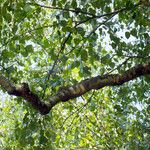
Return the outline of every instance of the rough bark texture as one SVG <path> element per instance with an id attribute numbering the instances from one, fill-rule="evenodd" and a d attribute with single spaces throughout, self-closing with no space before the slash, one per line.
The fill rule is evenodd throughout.
<path id="1" fill-rule="evenodd" d="M 57 103 L 61 102 L 65 102 L 69 100 L 80 96 L 93 89 L 96 90 L 97 90 L 106 86 L 112 86 L 121 85 L 124 83 L 134 79 L 141 76 L 145 75 L 150 74 L 150 63 L 142 65 L 138 65 L 128 70 L 121 74 L 115 74 L 100 76 L 93 77 L 82 81 L 74 85 L 69 87 L 65 87 L 58 91 L 54 97 L 49 98 L 49 103 L 47 104 L 41 101 L 39 97 L 30 90 L 27 83 L 22 83 L 20 87 L 19 88 L 14 85 L 2 75 L 0 75 L 0 84 L 4 90 L 5 89 L 8 93 L 8 94 L 18 96 L 23 98 L 26 100 L 36 109 L 42 114 L 44 115 L 49 113 L 49 112 Z"/>

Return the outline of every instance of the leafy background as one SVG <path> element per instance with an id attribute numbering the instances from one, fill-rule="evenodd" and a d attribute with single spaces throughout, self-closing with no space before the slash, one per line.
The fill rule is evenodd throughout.
<path id="1" fill-rule="evenodd" d="M 149 19 L 150 9 L 142 5 L 135 7 L 138 2 L 137 0 L 91 0 L 58 0 L 37 0 L 18 0 L 1 0 L 0 14 L 0 44 L 0 72 L 16 84 L 27 81 L 31 89 L 46 101 L 48 97 L 54 95 L 60 86 L 69 86 L 89 77 L 111 73 L 120 73 L 136 64 L 148 62 L 150 57 L 150 50 L 149 31 L 150 23 Z M 65 103 L 61 103 L 53 108 L 51 112 L 46 116 L 42 116 L 35 111 L 31 106 L 19 98 L 6 95 L 4 90 L 1 91 L 0 114 L 0 145 L 2 149 L 86 149 L 137 149 L 141 150 L 150 148 L 150 121 L 149 117 L 150 113 L 150 94 L 149 90 L 150 78 L 148 75 L 129 82 L 121 86 L 104 88 L 98 91 L 92 91 L 78 98 Z M 58 9 L 49 9 L 44 6 L 51 6 Z M 118 13 L 110 14 L 116 10 L 120 10 Z M 75 12 L 69 11 L 68 9 L 75 10 Z M 59 9 L 64 7 L 66 10 Z M 80 13 L 82 11 L 87 13 Z M 103 14 L 107 15 L 101 16 Z"/>

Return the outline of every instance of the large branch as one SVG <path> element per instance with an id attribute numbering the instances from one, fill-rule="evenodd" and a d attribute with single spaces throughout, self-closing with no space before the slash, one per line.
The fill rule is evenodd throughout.
<path id="1" fill-rule="evenodd" d="M 64 87 L 59 90 L 56 94 L 56 95 L 50 98 L 49 99 L 49 103 L 47 104 L 41 101 L 39 97 L 31 91 L 26 83 L 24 83 L 19 87 L 17 87 L 8 80 L 2 75 L 0 75 L 0 84 L 4 90 L 5 89 L 8 93 L 8 94 L 18 96 L 23 98 L 26 100 L 43 115 L 48 114 L 51 109 L 58 103 L 60 102 L 64 102 L 69 101 L 69 100 L 80 96 L 86 93 L 91 90 L 97 90 L 102 88 L 106 86 L 112 86 L 121 85 L 124 83 L 134 79 L 138 77 L 150 74 L 150 63 L 146 64 L 140 65 L 133 67 L 121 74 L 115 74 L 100 76 L 92 77 L 82 81 L 72 86 L 68 87 Z"/>

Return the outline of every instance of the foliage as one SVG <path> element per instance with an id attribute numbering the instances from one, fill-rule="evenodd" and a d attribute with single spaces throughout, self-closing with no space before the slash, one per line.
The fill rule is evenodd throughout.
<path id="1" fill-rule="evenodd" d="M 149 19 L 150 9 L 136 0 L 117 0 L 113 1 L 109 0 L 58 0 L 37 0 L 18 0 L 1 0 L 1 5 L 0 10 L 1 14 L 0 19 L 0 72 L 16 84 L 24 82 L 28 82 L 31 89 L 46 101 L 47 98 L 55 94 L 59 87 L 72 85 L 84 79 L 99 75 L 115 73 L 119 73 L 130 68 L 136 64 L 140 64 L 148 62 L 150 58 L 150 42 L 149 31 L 150 23 Z M 147 75 L 117 87 L 107 87 L 100 90 L 87 93 L 83 96 L 65 103 L 61 103 L 53 108 L 51 112 L 46 116 L 42 116 L 35 111 L 31 106 L 20 98 L 9 96 L 1 90 L 0 115 L 0 148 L 5 149 L 72 149 L 130 149 L 141 150 L 150 148 L 150 121 L 149 117 L 150 113 L 150 93 L 149 91 L 150 77 Z"/>

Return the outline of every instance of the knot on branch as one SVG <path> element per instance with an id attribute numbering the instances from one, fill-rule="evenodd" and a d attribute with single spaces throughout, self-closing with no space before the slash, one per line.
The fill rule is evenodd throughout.
<path id="1" fill-rule="evenodd" d="M 23 92 L 28 93 L 30 92 L 29 85 L 26 83 L 22 83 L 22 84 L 21 88 Z"/>
<path id="2" fill-rule="evenodd" d="M 63 86 L 61 87 L 60 87 L 57 93 L 61 99 L 62 102 L 64 102 L 68 101 L 69 98 L 70 100 L 71 96 L 71 91 L 70 91 L 68 86 Z"/>
<path id="3" fill-rule="evenodd" d="M 17 96 L 25 95 L 24 94 L 30 93 L 29 85 L 26 83 L 22 83 L 21 85 L 15 87 L 17 88 L 12 92 L 14 93 L 10 93 Z"/>

